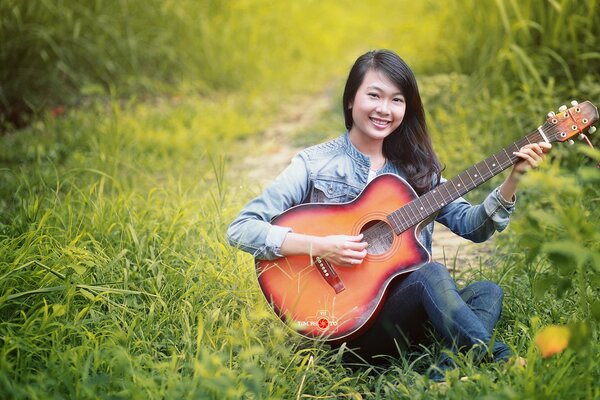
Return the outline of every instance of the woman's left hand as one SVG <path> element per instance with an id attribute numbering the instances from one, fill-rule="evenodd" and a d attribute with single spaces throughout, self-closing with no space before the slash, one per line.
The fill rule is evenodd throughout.
<path id="1" fill-rule="evenodd" d="M 538 167 L 552 147 L 551 143 L 543 142 L 535 143 L 524 146 L 518 151 L 513 153 L 514 154 L 523 160 L 518 162 L 513 166 L 513 172 L 522 174 L 533 168 L 534 169 Z"/>
<path id="2" fill-rule="evenodd" d="M 551 150 L 552 146 L 551 143 L 543 142 L 524 145 L 519 151 L 512 153 L 522 159 L 522 160 L 514 164 L 510 174 L 500 187 L 500 195 L 505 199 L 514 199 L 519 180 L 528 170 L 537 168 L 544 159 L 547 153 Z"/>

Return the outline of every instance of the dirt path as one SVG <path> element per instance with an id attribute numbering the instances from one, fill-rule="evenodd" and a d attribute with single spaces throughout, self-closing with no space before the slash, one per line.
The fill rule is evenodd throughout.
<path id="1" fill-rule="evenodd" d="M 332 107 L 332 100 L 329 95 L 325 94 L 321 96 L 315 96 L 302 100 L 300 106 L 296 101 L 294 107 L 284 113 L 281 121 L 271 126 L 257 141 L 251 145 L 253 149 L 241 162 L 239 166 L 249 182 L 259 182 L 261 187 L 275 178 L 289 163 L 292 157 L 302 149 L 292 146 L 290 138 L 295 134 L 310 127 L 319 118 Z M 480 263 L 485 261 L 485 255 L 491 247 L 489 240 L 485 245 L 473 243 L 458 236 L 441 224 L 435 224 L 432 248 L 432 256 L 433 260 L 443 263 L 452 271 L 461 271 L 479 267 Z"/>
<path id="2" fill-rule="evenodd" d="M 300 131 L 309 127 L 326 112 L 332 107 L 330 95 L 326 94 L 319 96 L 313 96 L 295 101 L 293 106 L 283 112 L 282 119 L 267 129 L 257 142 L 251 146 L 258 146 L 242 160 L 242 166 L 246 169 L 248 179 L 259 182 L 263 185 L 271 181 L 288 165 L 290 161 L 302 148 L 294 147 L 291 143 L 291 138 Z M 255 154 L 260 154 L 259 158 Z"/>

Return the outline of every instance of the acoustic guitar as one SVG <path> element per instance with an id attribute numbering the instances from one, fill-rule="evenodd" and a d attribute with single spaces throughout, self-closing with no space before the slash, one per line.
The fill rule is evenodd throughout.
<path id="1" fill-rule="evenodd" d="M 318 257 L 306 256 L 289 256 L 270 261 L 256 260 L 256 269 L 260 286 L 267 300 L 278 316 L 297 332 L 306 337 L 334 342 L 339 342 L 357 337 L 373 321 L 384 301 L 389 284 L 397 277 L 415 270 L 431 260 L 431 256 L 418 240 L 420 230 L 443 207 L 519 161 L 513 153 L 526 144 L 540 142 L 563 142 L 578 134 L 598 120 L 598 109 L 588 101 L 579 104 L 573 102 L 572 108 L 560 107 L 558 113 L 549 113 L 546 122 L 525 137 L 473 166 L 418 198 L 406 181 L 393 174 L 381 175 L 372 180 L 354 201 L 341 204 L 308 203 L 293 207 L 276 217 L 273 224 L 292 228 L 294 232 L 321 236 L 342 234 L 353 235 L 364 234 L 364 241 L 370 243 L 363 263 L 353 267 L 340 267 Z"/>

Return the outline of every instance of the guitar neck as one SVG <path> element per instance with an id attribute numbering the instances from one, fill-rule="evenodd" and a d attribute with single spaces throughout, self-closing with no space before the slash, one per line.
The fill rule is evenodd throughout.
<path id="1" fill-rule="evenodd" d="M 500 151 L 460 173 L 453 178 L 437 186 L 433 190 L 414 200 L 399 209 L 388 215 L 388 219 L 395 233 L 399 234 L 434 215 L 443 207 L 467 193 L 516 163 L 520 158 L 513 154 L 526 144 L 536 143 L 548 140 L 539 127 L 525 137 L 517 141 Z"/>

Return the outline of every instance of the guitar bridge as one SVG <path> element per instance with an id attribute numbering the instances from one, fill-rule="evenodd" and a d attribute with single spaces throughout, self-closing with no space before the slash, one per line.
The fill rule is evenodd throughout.
<path id="1" fill-rule="evenodd" d="M 317 268 L 320 273 L 325 280 L 334 290 L 336 294 L 341 292 L 346 289 L 345 285 L 344 285 L 339 276 L 331 264 L 326 260 L 319 257 L 315 257 L 314 264 Z"/>

